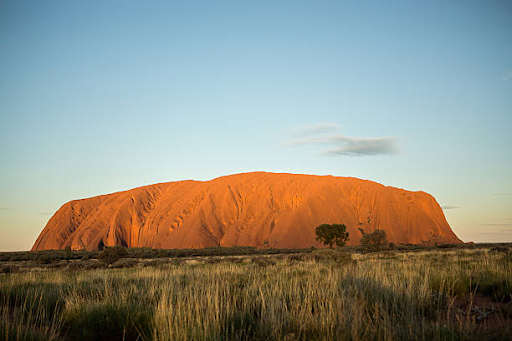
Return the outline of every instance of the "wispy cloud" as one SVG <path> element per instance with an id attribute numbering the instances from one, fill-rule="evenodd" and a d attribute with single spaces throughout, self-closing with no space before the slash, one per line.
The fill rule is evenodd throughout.
<path id="1" fill-rule="evenodd" d="M 46 212 L 38 212 L 35 214 L 42 215 L 52 215 L 52 213 Z"/>
<path id="2" fill-rule="evenodd" d="M 476 233 L 477 235 L 490 236 L 507 236 L 512 233 L 512 230 L 500 230 L 502 231 L 488 232 L 480 232 Z M 501 241 L 503 241 L 502 239 Z"/>
<path id="3" fill-rule="evenodd" d="M 502 81 L 507 81 L 512 80 L 512 72 L 509 72 L 507 75 L 502 78 L 504 80 Z"/>
<path id="4" fill-rule="evenodd" d="M 482 224 L 478 225 L 481 226 L 486 229 L 480 232 L 479 233 L 479 234 L 484 235 L 493 235 L 508 234 L 512 233 L 512 223 L 484 223 L 486 224 Z"/>
<path id="5" fill-rule="evenodd" d="M 492 194 L 495 196 L 503 196 L 512 195 L 512 192 L 508 192 L 510 193 L 498 193 Z"/>
<path id="6" fill-rule="evenodd" d="M 16 208 L 4 207 L 0 207 L 0 211 L 13 211 L 17 210 Z"/>
<path id="7" fill-rule="evenodd" d="M 445 206 L 440 207 L 444 210 L 457 209 L 461 207 L 447 205 Z"/>
<path id="8" fill-rule="evenodd" d="M 485 224 L 480 224 L 480 226 L 497 227 L 512 227 L 512 223 L 489 223 Z"/>
<path id="9" fill-rule="evenodd" d="M 321 145 L 327 145 L 319 154 L 326 155 L 337 156 L 341 155 L 348 156 L 365 156 L 398 154 L 400 150 L 398 142 L 400 138 L 395 136 L 379 137 L 353 137 L 342 134 L 331 133 L 339 127 L 336 123 L 322 123 L 305 127 L 293 128 L 295 138 L 283 145 L 288 146 Z M 324 134 L 328 132 L 331 134 Z"/>
<path id="10" fill-rule="evenodd" d="M 305 126 L 295 127 L 291 128 L 291 130 L 295 135 L 299 135 L 303 136 L 308 135 L 324 133 L 336 130 L 339 126 L 338 124 L 334 123 L 316 123 L 318 124 L 314 124 Z"/>
<path id="11" fill-rule="evenodd" d="M 363 156 L 376 155 L 382 155 L 399 154 L 398 137 L 387 137 L 365 138 L 360 138 L 338 135 L 331 140 L 334 142 L 341 145 L 341 146 L 329 149 L 322 152 L 322 154 L 331 155 Z"/>

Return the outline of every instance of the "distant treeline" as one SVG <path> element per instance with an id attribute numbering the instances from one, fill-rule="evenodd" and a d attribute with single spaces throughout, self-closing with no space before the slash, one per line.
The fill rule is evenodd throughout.
<path id="1" fill-rule="evenodd" d="M 165 258 L 200 257 L 215 256 L 232 256 L 255 255 L 280 254 L 307 253 L 313 249 L 258 249 L 254 247 L 246 246 L 237 246 L 235 247 L 210 247 L 199 249 L 163 249 L 141 248 L 126 248 L 126 253 L 125 258 L 138 258 L 142 259 Z M 32 252 L 31 251 L 15 252 L 4 252 L 0 253 L 0 261 L 39 261 L 43 263 L 49 263 L 60 260 L 87 259 L 97 259 L 103 252 L 98 250 L 92 251 L 63 249 L 65 250 L 48 250 Z"/>
<path id="2" fill-rule="evenodd" d="M 140 248 L 126 248 L 126 253 L 125 258 L 136 258 L 143 259 L 166 258 L 201 257 L 216 256 L 270 255 L 273 254 L 287 254 L 308 253 L 314 250 L 314 247 L 303 249 L 260 249 L 248 246 L 238 246 L 234 247 L 210 247 L 199 249 L 162 249 Z M 63 249 L 65 250 L 48 250 L 32 252 L 31 251 L 11 252 L 0 252 L 0 262 L 15 261 L 35 261 L 39 263 L 47 264 L 62 260 L 81 260 L 98 259 L 103 251 L 92 251 Z M 399 251 L 406 251 L 442 249 L 492 248 L 507 247 L 512 245 L 511 243 L 498 243 L 462 244 L 442 244 L 435 246 L 430 246 L 411 244 L 400 244 L 392 246 L 392 250 Z M 342 248 L 348 252 L 364 252 L 360 246 L 346 246 Z"/>

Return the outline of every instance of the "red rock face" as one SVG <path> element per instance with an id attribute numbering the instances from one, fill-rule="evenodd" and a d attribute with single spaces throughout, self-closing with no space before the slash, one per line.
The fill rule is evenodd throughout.
<path id="1" fill-rule="evenodd" d="M 59 249 L 65 248 L 95 250 L 107 246 L 122 245 L 130 247 L 171 248 L 201 248 L 211 246 L 243 246 L 291 248 L 323 247 L 315 239 L 315 228 L 322 223 L 344 223 L 350 235 L 349 245 L 358 244 L 361 238 L 360 227 L 369 232 L 378 228 L 386 230 L 389 242 L 418 244 L 423 243 L 456 243 L 461 242 L 450 228 L 439 205 L 432 196 L 424 192 L 411 192 L 356 178 L 325 176 L 282 174 L 257 172 L 227 176 L 204 182 L 194 181 L 171 182 L 136 188 L 128 191 L 68 202 L 55 213 L 34 244 L 32 250 Z"/>

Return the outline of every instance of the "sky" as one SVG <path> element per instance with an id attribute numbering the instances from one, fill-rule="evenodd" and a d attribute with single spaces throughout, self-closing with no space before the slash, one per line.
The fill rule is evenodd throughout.
<path id="1" fill-rule="evenodd" d="M 0 4 L 0 251 L 29 250 L 48 220 L 65 202 L 155 183 L 188 179 L 203 180 L 242 172 L 261 171 L 358 177 L 409 190 L 429 192 L 439 202 L 452 229 L 464 242 L 512 242 L 512 1 L 143 1 L 40 1 L 2 0 Z"/>

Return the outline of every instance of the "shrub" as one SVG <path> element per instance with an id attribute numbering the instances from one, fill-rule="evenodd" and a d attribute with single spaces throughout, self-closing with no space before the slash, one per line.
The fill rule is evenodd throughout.
<path id="1" fill-rule="evenodd" d="M 504 246 L 494 246 L 490 248 L 490 252 L 497 253 L 503 253 L 507 254 L 511 251 L 510 250 L 508 247 Z"/>
<path id="2" fill-rule="evenodd" d="M 304 261 L 305 259 L 304 255 L 295 254 L 293 255 L 288 256 L 288 259 L 291 261 Z"/>
<path id="3" fill-rule="evenodd" d="M 352 264 L 356 262 L 352 259 L 352 255 L 350 253 L 338 252 L 336 253 L 331 255 L 331 259 L 335 262 L 341 264 Z"/>
<path id="4" fill-rule="evenodd" d="M 105 268 L 106 266 L 106 264 L 101 262 L 93 261 L 85 264 L 83 268 L 85 270 L 93 270 L 101 268 Z"/>
<path id="5" fill-rule="evenodd" d="M 217 264 L 223 261 L 221 260 L 223 259 L 217 258 L 210 258 L 205 261 L 206 264 Z"/>
<path id="6" fill-rule="evenodd" d="M 108 247 L 106 248 L 99 254 L 98 259 L 104 263 L 110 265 L 114 263 L 118 260 L 125 257 L 127 254 L 127 252 L 125 248 L 121 246 L 117 246 L 113 247 Z"/>
<path id="7" fill-rule="evenodd" d="M 52 252 L 48 252 L 43 254 L 39 257 L 38 262 L 41 264 L 51 264 L 59 261 L 60 259 L 60 257 L 56 254 Z"/>
<path id="8" fill-rule="evenodd" d="M 346 252 L 332 251 L 334 252 L 317 252 L 309 254 L 305 256 L 305 260 L 312 261 L 317 263 L 326 262 L 333 262 L 339 264 L 343 264 L 343 265 L 355 263 L 350 253 Z"/>
<path id="9" fill-rule="evenodd" d="M 386 232 L 381 229 L 377 229 L 370 233 L 365 233 L 361 228 L 360 230 L 363 235 L 361 239 L 361 245 L 365 251 L 374 251 L 378 252 L 388 247 L 389 244 L 387 239 Z"/>
<path id="10" fill-rule="evenodd" d="M 252 261 L 257 265 L 261 267 L 265 267 L 275 265 L 275 261 L 266 257 L 254 257 Z"/>
<path id="11" fill-rule="evenodd" d="M 442 248 L 440 249 L 451 248 L 455 248 L 456 246 L 455 244 L 445 243 L 441 244 L 436 245 L 436 248 Z"/>
<path id="12" fill-rule="evenodd" d="M 134 259 L 118 259 L 110 266 L 113 268 L 130 268 L 135 267 L 138 263 L 139 262 Z"/>
<path id="13" fill-rule="evenodd" d="M 83 263 L 79 261 L 74 261 L 76 262 L 69 262 L 67 266 L 66 265 L 66 270 L 71 271 L 75 271 L 80 270 L 84 268 L 85 263 Z"/>
<path id="14" fill-rule="evenodd" d="M 0 269 L 0 273 L 5 273 L 3 274 L 12 273 L 18 272 L 20 267 L 19 266 L 11 265 L 7 265 L 9 266 L 5 266 Z"/>

